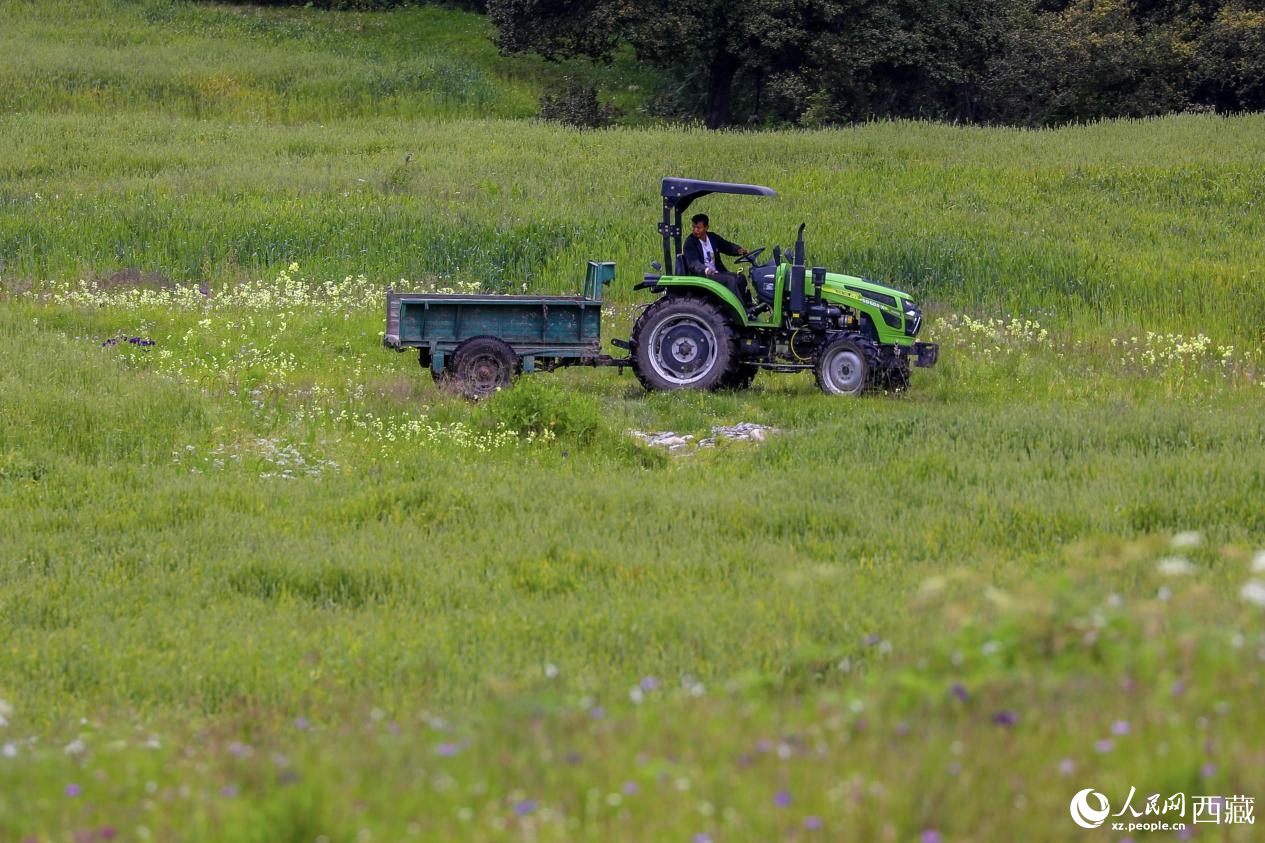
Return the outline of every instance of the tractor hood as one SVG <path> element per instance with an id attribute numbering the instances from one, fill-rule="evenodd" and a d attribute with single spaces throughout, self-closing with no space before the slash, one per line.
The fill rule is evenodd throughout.
<path id="1" fill-rule="evenodd" d="M 917 336 L 922 322 L 922 311 L 908 293 L 855 276 L 826 272 L 822 296 L 837 303 L 850 303 L 872 312 L 877 311 L 875 322 L 882 338 L 886 337 L 889 341 L 901 335 L 912 338 Z M 877 325 L 881 318 L 882 326 Z M 898 333 L 888 335 L 889 331 Z"/>
<path id="2" fill-rule="evenodd" d="M 868 299 L 873 303 L 899 311 L 902 306 L 902 301 L 911 301 L 912 297 L 908 293 L 859 277 L 838 273 L 826 272 L 823 291 L 846 297 Z"/>

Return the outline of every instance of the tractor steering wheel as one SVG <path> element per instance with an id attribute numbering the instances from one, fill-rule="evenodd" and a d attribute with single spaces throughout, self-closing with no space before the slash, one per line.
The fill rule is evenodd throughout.
<path id="1" fill-rule="evenodd" d="M 738 257 L 735 263 L 741 263 L 745 262 L 755 266 L 755 262 L 759 255 L 764 251 L 765 247 L 761 247 L 750 251 L 745 255 Z"/>

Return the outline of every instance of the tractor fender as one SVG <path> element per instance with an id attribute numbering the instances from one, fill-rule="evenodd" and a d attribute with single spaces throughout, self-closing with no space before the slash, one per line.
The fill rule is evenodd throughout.
<path id="1" fill-rule="evenodd" d="M 696 276 L 661 276 L 655 284 L 667 295 L 692 295 L 702 298 L 714 299 L 722 307 L 722 311 L 730 315 L 733 320 L 740 325 L 746 323 L 746 313 L 745 309 L 730 289 L 718 281 Z"/>

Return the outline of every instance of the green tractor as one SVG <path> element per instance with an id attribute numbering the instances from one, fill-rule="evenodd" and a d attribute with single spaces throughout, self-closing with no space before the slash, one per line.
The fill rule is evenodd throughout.
<path id="1" fill-rule="evenodd" d="M 813 370 L 821 390 L 834 395 L 858 395 L 870 389 L 902 390 L 908 386 L 911 366 L 934 367 L 939 346 L 916 340 L 922 321 L 921 311 L 908 294 L 861 278 L 804 267 L 804 224 L 800 225 L 793 250 L 785 254 L 776 246 L 769 261 L 760 263 L 763 246 L 737 259 L 748 266 L 758 308 L 750 312 L 728 287 L 716 280 L 688 274 L 682 252 L 682 216 L 695 200 L 714 193 L 776 197 L 774 189 L 757 185 L 665 178 L 662 183 L 663 220 L 660 226 L 665 264 L 674 268 L 673 274 L 647 274 L 635 289 L 646 289 L 662 296 L 646 308 L 634 324 L 630 341 L 615 343 L 629 351 L 633 370 L 647 390 L 706 389 L 741 389 L 750 386 L 758 371 L 789 372 Z M 656 261 L 653 266 L 658 273 L 664 268 Z"/>

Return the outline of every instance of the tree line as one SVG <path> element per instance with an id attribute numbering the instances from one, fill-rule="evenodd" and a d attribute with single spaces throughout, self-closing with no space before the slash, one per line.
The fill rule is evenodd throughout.
<path id="1" fill-rule="evenodd" d="M 984 124 L 1045 126 L 1107 118 L 1148 116 L 1187 110 L 1233 112 L 1265 110 L 1265 0 L 453 0 L 448 4 L 486 13 L 495 28 L 495 41 L 502 54 L 534 53 L 553 59 L 581 56 L 605 62 L 627 44 L 640 61 L 657 69 L 665 81 L 664 91 L 649 105 L 658 115 L 701 120 L 711 128 L 735 125 L 832 125 L 886 118 L 920 118 Z M 406 4 L 400 0 L 323 0 L 327 7 L 382 8 Z"/>

